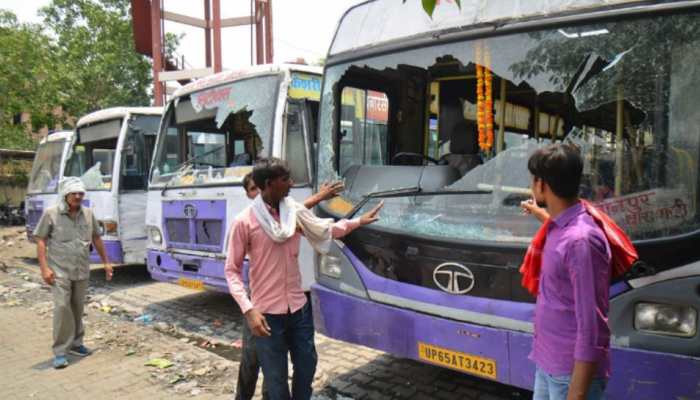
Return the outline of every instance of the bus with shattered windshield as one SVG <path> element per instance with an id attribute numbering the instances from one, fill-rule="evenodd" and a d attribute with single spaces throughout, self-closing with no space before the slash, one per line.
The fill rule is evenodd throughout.
<path id="1" fill-rule="evenodd" d="M 430 18 L 417 1 L 367 0 L 347 11 L 341 20 L 327 56 L 319 117 L 318 181 L 344 179 L 346 192 L 340 197 L 319 204 L 319 215 L 341 219 L 360 214 L 384 200 L 380 221 L 336 241 L 330 253 L 318 258 L 316 283 L 311 287 L 316 328 L 327 336 L 531 390 L 536 369 L 528 357 L 533 337 L 534 298 L 520 285 L 519 265 L 540 223 L 520 212 L 519 204 L 530 197 L 527 158 L 535 149 L 553 142 L 573 143 L 581 149 L 585 164 L 581 194 L 609 214 L 632 238 L 641 258 L 624 278 L 610 283 L 610 309 L 612 376 L 606 392 L 611 399 L 697 398 L 700 369 L 700 336 L 697 329 L 700 306 L 700 216 L 698 212 L 700 135 L 700 1 L 566 0 L 521 0 L 440 2 Z M 370 98 L 383 97 L 384 123 L 369 116 Z"/>
<path id="2" fill-rule="evenodd" d="M 150 177 L 146 221 L 148 232 L 147 268 L 152 278 L 199 290 L 208 289 L 229 292 L 224 272 L 225 255 L 229 229 L 235 217 L 251 203 L 242 185 L 244 177 L 251 172 L 256 159 L 273 156 L 287 161 L 294 184 L 289 194 L 300 202 L 311 195 L 316 139 L 315 135 L 321 84 L 321 68 L 301 65 L 280 64 L 255 66 L 215 74 L 189 84 L 176 91 L 163 116 Z M 302 241 L 299 257 L 302 268 L 302 287 L 308 291 L 314 275 L 313 252 L 307 241 Z"/>
<path id="3" fill-rule="evenodd" d="M 145 212 L 147 178 L 163 107 L 117 107 L 100 110 L 82 117 L 77 123 L 70 157 L 65 168 L 65 176 L 76 176 L 81 178 L 87 189 L 83 204 L 92 208 L 99 223 L 106 252 L 110 262 L 117 264 L 144 264 L 146 245 Z M 95 249 L 91 248 L 90 261 L 96 263 L 101 262 Z"/>
<path id="4" fill-rule="evenodd" d="M 28 239 L 33 240 L 32 232 L 36 226 L 45 208 L 52 206 L 57 202 L 58 184 L 63 172 L 73 135 L 73 131 L 57 131 L 48 134 L 45 138 L 41 140 L 37 147 L 29 178 L 25 200 L 25 216 Z"/>

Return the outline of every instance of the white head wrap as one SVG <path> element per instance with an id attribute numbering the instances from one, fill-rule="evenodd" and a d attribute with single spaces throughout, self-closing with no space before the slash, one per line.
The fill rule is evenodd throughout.
<path id="1" fill-rule="evenodd" d="M 59 183 L 59 206 L 64 207 L 66 210 L 68 206 L 65 201 L 66 196 L 71 193 L 85 193 L 86 191 L 85 186 L 81 179 L 77 177 L 63 177 Z"/>

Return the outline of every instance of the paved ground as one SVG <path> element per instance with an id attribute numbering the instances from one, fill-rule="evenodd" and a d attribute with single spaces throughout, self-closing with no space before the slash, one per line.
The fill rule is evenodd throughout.
<path id="1" fill-rule="evenodd" d="M 239 345 L 241 316 L 236 305 L 228 295 L 210 292 L 196 292 L 177 286 L 152 281 L 143 266 L 118 267 L 113 282 L 105 283 L 102 269 L 96 265 L 91 274 L 90 302 L 87 309 L 87 342 L 100 350 L 96 354 L 62 371 L 51 370 L 47 364 L 50 360 L 50 298 L 47 290 L 40 287 L 34 248 L 22 239 L 22 229 L 4 228 L 0 231 L 0 264 L 0 299 L 0 360 L 10 360 L 11 372 L 0 374 L 0 398 L 179 398 L 186 395 L 207 398 L 230 398 L 240 355 Z M 343 399 L 456 399 L 490 400 L 531 398 L 530 393 L 444 369 L 394 357 L 365 347 L 351 345 L 317 335 L 319 364 L 314 385 L 316 400 Z M 174 366 L 163 370 L 142 365 L 154 357 L 165 358 L 174 362 Z"/>

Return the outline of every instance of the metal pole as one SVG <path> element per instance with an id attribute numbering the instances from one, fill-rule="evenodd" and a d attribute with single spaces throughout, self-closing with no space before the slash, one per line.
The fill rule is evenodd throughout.
<path id="1" fill-rule="evenodd" d="M 264 52 L 263 43 L 264 39 L 263 35 L 262 12 L 262 8 L 259 0 L 255 0 L 255 16 L 256 50 L 256 64 L 264 64 Z"/>
<path id="2" fill-rule="evenodd" d="M 250 65 L 254 65 L 254 26 L 255 18 L 254 9 L 255 11 L 254 4 L 255 0 L 250 0 L 250 21 L 249 25 L 250 29 Z"/>
<path id="3" fill-rule="evenodd" d="M 222 71 L 222 65 L 221 42 L 221 17 L 220 0 L 212 0 L 213 22 L 213 34 L 214 56 L 214 72 L 217 73 Z"/>
<path id="4" fill-rule="evenodd" d="M 499 128 L 496 146 L 496 153 L 501 153 L 504 149 L 505 120 L 506 108 L 506 79 L 501 78 L 500 92 L 500 96 L 499 124 Z"/>
<path id="5" fill-rule="evenodd" d="M 151 7 L 152 48 L 153 56 L 153 78 L 154 88 L 153 93 L 155 106 L 162 106 L 164 102 L 164 92 L 162 83 L 159 80 L 159 74 L 162 69 L 163 62 L 162 57 L 162 46 L 161 23 L 161 0 L 151 0 Z"/>
<path id="6" fill-rule="evenodd" d="M 205 34 L 205 59 L 206 67 L 211 67 L 212 63 L 212 58 L 211 49 L 212 45 L 211 40 L 212 40 L 211 33 L 212 35 L 211 28 L 212 24 L 211 17 L 211 9 L 210 0 L 203 0 L 204 4 L 204 15 L 206 23 Z"/>
<path id="7" fill-rule="evenodd" d="M 265 39 L 266 61 L 268 64 L 273 62 L 273 33 L 272 10 L 272 0 L 267 0 L 267 3 L 265 7 Z"/>
<path id="8" fill-rule="evenodd" d="M 623 160 L 623 153 L 624 145 L 623 141 L 624 119 L 624 98 L 622 85 L 619 85 L 617 91 L 616 133 L 615 146 L 615 182 L 614 193 L 616 197 L 621 196 L 622 188 Z"/>

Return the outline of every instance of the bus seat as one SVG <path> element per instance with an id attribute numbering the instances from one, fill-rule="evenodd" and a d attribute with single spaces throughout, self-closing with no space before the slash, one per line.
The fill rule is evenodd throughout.
<path id="1" fill-rule="evenodd" d="M 251 156 L 247 153 L 242 153 L 235 156 L 229 166 L 229 167 L 242 166 L 251 165 Z"/>
<path id="2" fill-rule="evenodd" d="M 454 125 L 450 138 L 449 153 L 441 158 L 446 161 L 448 165 L 457 169 L 462 177 L 468 171 L 481 164 L 482 160 L 478 153 L 478 140 L 476 132 L 475 125 L 471 122 L 462 119 Z"/>

